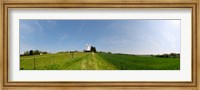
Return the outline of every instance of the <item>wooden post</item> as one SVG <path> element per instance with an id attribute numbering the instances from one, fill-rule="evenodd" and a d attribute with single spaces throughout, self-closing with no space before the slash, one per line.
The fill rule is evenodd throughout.
<path id="1" fill-rule="evenodd" d="M 52 55 L 52 65 L 54 65 L 54 60 Z"/>
<path id="2" fill-rule="evenodd" d="M 74 55 L 72 52 L 71 56 L 72 54 L 72 58 L 73 60 L 73 55 Z"/>
<path id="3" fill-rule="evenodd" d="M 53 55 L 52 57 L 52 67 L 51 67 L 53 70 L 54 60 Z"/>
<path id="4" fill-rule="evenodd" d="M 67 54 L 65 54 L 66 59 L 67 61 Z"/>
<path id="5" fill-rule="evenodd" d="M 34 64 L 33 69 L 35 70 L 36 69 L 35 66 L 35 57 L 34 60 Z"/>

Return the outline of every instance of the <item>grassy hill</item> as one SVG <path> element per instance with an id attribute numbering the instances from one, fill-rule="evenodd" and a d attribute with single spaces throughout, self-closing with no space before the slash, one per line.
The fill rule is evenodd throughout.
<path id="1" fill-rule="evenodd" d="M 23 70 L 34 70 L 32 69 L 39 70 L 180 70 L 180 58 L 162 58 L 158 57 L 142 56 L 133 55 L 119 54 L 98 53 L 90 53 L 92 52 L 85 53 L 81 52 L 77 52 L 75 53 L 68 53 L 48 54 L 42 55 L 24 56 L 20 56 L 20 69 Z"/>

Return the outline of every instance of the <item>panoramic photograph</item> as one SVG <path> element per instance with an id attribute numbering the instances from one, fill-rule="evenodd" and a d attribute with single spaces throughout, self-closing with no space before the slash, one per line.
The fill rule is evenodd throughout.
<path id="1" fill-rule="evenodd" d="M 19 19 L 19 26 L 20 56 L 20 70 L 180 70 L 180 37 L 181 31 L 180 24 L 180 20 L 176 19 L 137 19 L 85 19 L 62 20 L 46 19 Z"/>

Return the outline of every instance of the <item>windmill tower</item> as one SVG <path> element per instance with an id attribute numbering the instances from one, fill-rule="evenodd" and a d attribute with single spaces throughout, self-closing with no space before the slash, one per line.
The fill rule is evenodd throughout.
<path id="1" fill-rule="evenodd" d="M 86 50 L 84 51 L 89 52 L 91 49 L 91 45 L 90 44 L 86 44 Z"/>

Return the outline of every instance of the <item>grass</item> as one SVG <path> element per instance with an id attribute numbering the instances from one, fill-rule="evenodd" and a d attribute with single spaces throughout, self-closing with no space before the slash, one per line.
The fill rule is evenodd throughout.
<path id="1" fill-rule="evenodd" d="M 130 55 L 116 54 L 105 54 L 99 53 L 98 55 L 102 57 L 105 60 L 117 67 L 117 69 L 122 70 L 180 70 L 180 59 L 178 58 L 161 58 L 157 57 L 141 56 Z"/>
<path id="2" fill-rule="evenodd" d="M 118 54 L 98 53 L 89 53 L 77 52 L 75 53 L 68 53 L 50 54 L 42 55 L 24 56 L 20 56 L 20 70 L 34 70 L 32 69 L 39 70 L 180 70 L 180 58 L 163 58 L 144 56 L 130 55 L 122 54 Z M 35 67 L 34 64 L 34 58 L 35 60 Z"/>

